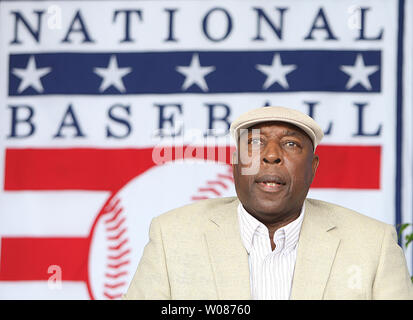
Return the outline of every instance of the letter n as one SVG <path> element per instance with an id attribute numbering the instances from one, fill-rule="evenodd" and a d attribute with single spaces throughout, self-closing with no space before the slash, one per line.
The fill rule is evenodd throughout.
<path id="1" fill-rule="evenodd" d="M 12 44 L 21 44 L 22 42 L 18 37 L 19 31 L 18 33 L 19 28 L 18 27 L 20 23 L 18 22 L 20 22 L 25 26 L 26 30 L 30 33 L 37 43 L 39 43 L 40 39 L 41 21 L 44 11 L 35 11 L 37 10 L 33 11 L 37 16 L 37 23 L 35 27 L 29 24 L 29 23 L 23 16 L 20 12 L 16 11 L 11 11 L 11 14 L 15 16 L 14 23 L 14 39 L 9 43 Z"/>

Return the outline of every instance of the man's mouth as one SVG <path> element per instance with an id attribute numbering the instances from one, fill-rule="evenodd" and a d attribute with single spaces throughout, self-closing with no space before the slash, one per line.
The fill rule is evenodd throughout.
<path id="1" fill-rule="evenodd" d="M 281 189 L 282 187 L 286 185 L 286 183 L 285 179 L 280 176 L 276 175 L 264 175 L 262 176 L 257 178 L 255 182 L 260 186 L 262 190 L 267 191 L 277 191 Z"/>

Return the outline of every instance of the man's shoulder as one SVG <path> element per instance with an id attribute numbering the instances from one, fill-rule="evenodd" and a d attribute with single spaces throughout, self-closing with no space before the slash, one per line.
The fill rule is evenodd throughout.
<path id="1" fill-rule="evenodd" d="M 379 230 L 382 231 L 390 226 L 388 224 L 351 209 L 332 203 L 320 200 L 313 199 L 307 198 L 305 203 L 310 207 L 312 212 L 316 212 L 329 220 L 333 224 L 338 227 L 350 230 L 355 233 L 355 231 L 373 233 Z"/>
<path id="2" fill-rule="evenodd" d="M 196 202 L 179 207 L 175 208 L 156 217 L 157 220 L 162 223 L 179 223 L 190 222 L 191 224 L 198 223 L 202 223 L 217 212 L 224 210 L 227 208 L 236 208 L 238 204 L 238 197 L 223 197 L 221 198 L 216 198 L 196 201 Z"/>

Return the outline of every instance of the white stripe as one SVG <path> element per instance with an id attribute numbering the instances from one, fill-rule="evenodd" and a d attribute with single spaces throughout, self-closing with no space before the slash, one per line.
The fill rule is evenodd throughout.
<path id="1" fill-rule="evenodd" d="M 0 300 L 36 300 L 40 299 L 53 300 L 89 300 L 90 298 L 88 292 L 87 287 L 85 282 L 69 281 L 62 281 L 59 288 L 54 281 L 51 285 L 46 281 L 0 281 Z"/>
<path id="2" fill-rule="evenodd" d="M 110 194 L 109 192 L 75 191 L 25 191 L 23 192 L 0 192 L 0 202 L 1 206 L 0 223 L 0 236 L 88 236 L 94 220 L 100 211 Z"/>
<path id="3" fill-rule="evenodd" d="M 238 215 L 242 241 L 249 255 L 250 280 L 251 284 L 251 294 L 253 299 L 266 300 L 288 300 L 290 296 L 297 251 L 297 246 L 305 209 L 304 205 L 299 217 L 287 225 L 281 228 L 276 231 L 273 238 L 276 248 L 272 252 L 268 229 L 265 226 L 246 211 L 240 203 L 238 210 Z"/>

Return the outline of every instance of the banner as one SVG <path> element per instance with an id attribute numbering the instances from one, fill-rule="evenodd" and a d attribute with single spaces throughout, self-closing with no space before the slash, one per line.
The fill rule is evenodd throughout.
<path id="1" fill-rule="evenodd" d="M 0 299 L 119 299 L 127 289 L 148 239 L 149 224 L 152 218 L 174 208 L 204 199 L 235 195 L 231 165 L 234 143 L 227 134 L 231 121 L 247 110 L 272 105 L 292 107 L 314 117 L 326 134 L 317 151 L 321 161 L 308 197 L 333 202 L 392 225 L 412 221 L 411 185 L 412 179 L 412 14 L 412 1 L 259 1 L 225 1 L 178 0 L 168 1 L 0 1 L 0 169 L 0 251 Z"/>

